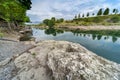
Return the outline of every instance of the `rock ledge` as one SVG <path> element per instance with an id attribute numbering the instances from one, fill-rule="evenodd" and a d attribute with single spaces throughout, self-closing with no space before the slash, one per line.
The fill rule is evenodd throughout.
<path id="1" fill-rule="evenodd" d="M 120 80 L 120 65 L 111 61 L 105 59 L 97 55 L 90 51 L 78 44 L 70 42 L 64 41 L 56 41 L 51 40 L 47 41 L 42 41 L 35 44 L 34 44 L 36 47 L 22 54 L 11 60 L 12 61 L 12 65 L 14 65 L 14 71 L 10 72 L 13 76 L 6 79 L 7 80 Z M 2 70 L 4 71 L 0 65 L 0 73 Z M 5 65 L 9 62 L 5 62 L 7 63 L 3 65 Z M 14 72 L 14 76 L 13 74 Z"/>

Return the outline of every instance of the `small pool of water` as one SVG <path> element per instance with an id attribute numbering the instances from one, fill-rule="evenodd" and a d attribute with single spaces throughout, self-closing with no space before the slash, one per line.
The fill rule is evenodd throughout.
<path id="1" fill-rule="evenodd" d="M 77 33 L 68 32 L 58 31 L 53 30 L 52 32 L 48 30 L 44 30 L 38 29 L 33 28 L 33 37 L 35 37 L 37 41 L 42 40 L 62 40 L 69 41 L 73 42 L 78 43 L 85 47 L 89 50 L 97 54 L 98 55 L 110 60 L 115 62 L 120 63 L 120 37 L 115 37 L 102 35 L 94 34 Z"/>

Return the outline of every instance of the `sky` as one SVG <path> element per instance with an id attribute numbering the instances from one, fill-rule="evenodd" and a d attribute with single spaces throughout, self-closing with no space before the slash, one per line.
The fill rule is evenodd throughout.
<path id="1" fill-rule="evenodd" d="M 88 12 L 92 14 L 92 13 L 96 13 L 100 8 L 104 8 L 103 9 L 107 8 L 107 7 L 111 9 L 112 12 L 112 9 L 116 8 L 120 10 L 120 0 L 32 0 L 32 6 L 31 10 L 29 10 L 28 9 L 27 14 L 30 18 L 32 22 L 40 22 L 45 19 L 48 19 L 52 17 L 61 18 L 63 18 L 67 20 L 74 18 L 75 15 L 78 14 L 86 14 Z"/>

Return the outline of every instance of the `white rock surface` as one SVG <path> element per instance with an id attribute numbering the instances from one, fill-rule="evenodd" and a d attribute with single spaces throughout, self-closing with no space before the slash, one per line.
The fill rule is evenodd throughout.
<path id="1" fill-rule="evenodd" d="M 7 80 L 120 80 L 120 65 L 116 63 L 110 61 L 98 56 L 92 52 L 86 49 L 80 45 L 78 44 L 65 41 L 56 41 L 51 40 L 47 41 L 42 41 L 36 44 L 33 45 L 37 46 L 35 48 L 31 49 L 27 52 L 24 53 L 17 57 L 13 60 L 14 66 L 15 66 L 16 74 L 14 75 L 9 79 Z"/>

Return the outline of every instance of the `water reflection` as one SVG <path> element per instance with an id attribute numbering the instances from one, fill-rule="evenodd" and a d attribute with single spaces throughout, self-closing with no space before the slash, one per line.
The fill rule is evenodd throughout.
<path id="1" fill-rule="evenodd" d="M 80 32 L 82 33 L 76 31 L 76 32 L 71 31 L 75 37 L 76 36 L 86 37 L 90 37 L 90 39 L 92 35 L 92 40 L 101 40 L 103 38 L 105 40 L 106 40 L 110 39 L 110 37 L 106 35 L 98 34 L 92 34 L 94 33 L 90 34 L 84 33 Z M 56 35 L 61 34 L 65 32 L 62 30 L 57 29 L 53 28 L 49 28 L 45 30 L 45 34 L 49 35 L 58 36 Z M 117 41 L 117 37 L 116 36 L 112 36 L 112 40 L 111 38 L 112 41 L 113 43 Z"/>
<path id="2" fill-rule="evenodd" d="M 98 34 L 90 34 L 77 32 L 72 32 L 74 36 L 88 37 L 91 38 L 92 35 L 92 40 L 101 40 L 103 38 L 105 40 L 111 39 L 110 38 L 110 37 L 106 35 Z M 44 31 L 46 33 L 44 34 L 56 36 L 59 34 L 63 34 L 65 32 L 62 30 L 53 28 L 49 28 Z M 116 36 L 112 36 L 112 41 L 114 44 L 117 40 L 117 37 Z"/>
<path id="3" fill-rule="evenodd" d="M 53 28 L 49 28 L 45 30 L 45 34 L 50 35 L 52 34 L 53 36 L 57 36 L 57 34 L 60 34 L 65 32 L 62 30 L 57 29 Z"/>
<path id="4" fill-rule="evenodd" d="M 69 41 L 73 42 L 78 43 L 85 47 L 91 51 L 92 51 L 99 55 L 99 56 L 103 56 L 103 57 L 116 62 L 120 63 L 120 37 L 119 37 L 112 35 L 112 36 L 95 33 L 94 34 L 92 33 L 90 33 L 76 32 L 64 31 L 56 29 L 52 29 L 54 28 L 50 29 L 43 30 L 37 29 L 33 29 L 33 35 L 36 39 L 37 41 L 42 40 L 62 40 Z"/>
<path id="5" fill-rule="evenodd" d="M 112 39 L 113 43 L 117 41 L 117 37 L 113 36 L 112 35 Z"/>
<path id="6" fill-rule="evenodd" d="M 90 39 L 92 35 L 92 41 L 93 40 L 101 40 L 103 38 L 105 40 L 111 39 L 110 38 L 110 37 L 106 35 L 98 34 L 90 34 L 77 32 L 72 32 L 74 35 L 75 36 L 88 37 L 90 37 Z M 118 38 L 116 36 L 112 36 L 112 42 L 115 43 L 116 42 Z"/>

